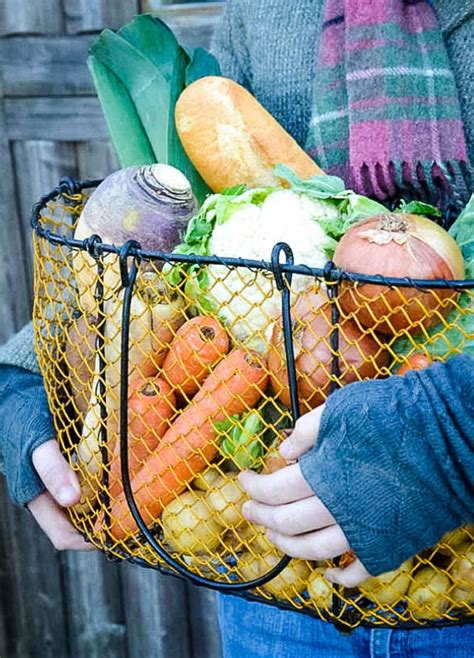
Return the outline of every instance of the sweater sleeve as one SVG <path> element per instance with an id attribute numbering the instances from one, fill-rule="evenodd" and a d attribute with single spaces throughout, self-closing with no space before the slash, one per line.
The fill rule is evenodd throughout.
<path id="1" fill-rule="evenodd" d="M 474 520 L 474 360 L 459 354 L 443 364 L 435 364 L 426 370 L 384 380 L 355 383 L 335 392 L 328 400 L 322 418 L 317 445 L 301 459 L 302 473 L 316 494 L 331 512 L 341 527 L 354 551 L 371 574 L 377 575 L 397 568 L 402 561 L 435 543 L 446 532 Z"/>
<path id="2" fill-rule="evenodd" d="M 33 466 L 31 458 L 35 449 L 45 442 L 54 438 L 55 434 L 43 382 L 40 376 L 24 369 L 6 365 L 0 365 L 0 463 L 2 459 L 10 498 L 19 505 L 25 505 L 44 491 L 44 487 Z"/>
<path id="3" fill-rule="evenodd" d="M 220 24 L 215 28 L 211 45 L 212 52 L 219 62 L 223 76 L 227 77 L 244 86 L 251 91 L 251 81 L 250 58 L 246 43 L 244 23 L 245 9 L 240 6 L 242 0 L 227 0 Z"/>
<path id="4" fill-rule="evenodd" d="M 432 0 L 432 4 L 437 15 L 438 21 L 443 34 L 459 94 L 459 98 L 471 169 L 474 165 L 474 109 L 472 101 L 474 97 L 474 8 L 472 0 Z"/>
<path id="5" fill-rule="evenodd" d="M 34 347 L 34 333 L 32 323 L 29 323 L 20 331 L 12 336 L 4 345 L 0 346 L 0 366 L 5 365 L 16 366 L 24 369 L 36 374 L 40 374 L 40 371 Z"/>

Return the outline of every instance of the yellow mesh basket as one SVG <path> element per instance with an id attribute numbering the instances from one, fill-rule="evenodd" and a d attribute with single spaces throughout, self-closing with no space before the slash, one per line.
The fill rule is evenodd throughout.
<path id="1" fill-rule="evenodd" d="M 323 575 L 329 563 L 285 558 L 268 540 L 262 528 L 249 523 L 240 512 L 245 497 L 237 482 L 238 471 L 247 468 L 268 472 L 281 466 L 276 447 L 295 416 L 321 404 L 333 389 L 357 380 L 388 376 L 434 355 L 439 360 L 463 351 L 466 341 L 474 338 L 467 328 L 474 309 L 473 286 L 447 287 L 440 282 L 416 295 L 414 285 L 390 286 L 384 280 L 334 281 L 331 265 L 318 275 L 308 268 L 291 266 L 291 254 L 285 245 L 276 246 L 272 261 L 266 264 L 215 258 L 197 261 L 191 257 L 141 253 L 132 242 L 120 248 L 102 244 L 98 235 L 81 242 L 73 240 L 73 229 L 95 181 L 83 184 L 63 183 L 36 204 L 33 214 L 35 265 L 34 320 L 36 347 L 61 450 L 79 476 L 83 493 L 80 503 L 68 510 L 72 522 L 87 540 L 110 556 L 183 576 L 202 584 L 328 620 L 350 631 L 359 625 L 413 627 L 454 624 L 474 620 L 474 525 L 451 531 L 438 544 L 402 564 L 398 569 L 350 590 L 332 586 Z M 346 554 L 341 561 L 348 564 L 353 556 Z"/>

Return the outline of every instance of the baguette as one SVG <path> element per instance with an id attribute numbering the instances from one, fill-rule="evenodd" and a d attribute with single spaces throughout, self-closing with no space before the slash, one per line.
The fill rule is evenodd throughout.
<path id="1" fill-rule="evenodd" d="M 211 189 L 216 192 L 243 183 L 250 187 L 278 185 L 280 181 L 274 174 L 274 166 L 280 162 L 291 168 L 300 178 L 305 179 L 324 173 L 310 157 L 300 148 L 296 142 L 255 98 L 242 86 L 227 78 L 210 76 L 199 79 L 184 90 L 178 100 L 175 111 L 176 129 L 187 155 Z"/>

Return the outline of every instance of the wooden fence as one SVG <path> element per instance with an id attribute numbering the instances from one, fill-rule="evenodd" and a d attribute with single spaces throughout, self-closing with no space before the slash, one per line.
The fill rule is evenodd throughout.
<path id="1" fill-rule="evenodd" d="M 105 27 L 117 28 L 139 11 L 156 11 L 186 44 L 208 46 L 212 30 L 219 17 L 223 3 L 174 4 L 155 0 L 37 0 L 0 0 L 0 343 L 30 319 L 32 270 L 30 242 L 29 214 L 32 203 L 64 175 L 82 178 L 103 176 L 118 167 L 86 66 L 87 48 L 98 32 Z M 56 553 L 29 515 L 9 503 L 0 477 L 0 658 L 219 658 L 220 644 L 216 625 L 214 594 L 172 578 L 133 566 L 108 563 L 101 554 Z"/>

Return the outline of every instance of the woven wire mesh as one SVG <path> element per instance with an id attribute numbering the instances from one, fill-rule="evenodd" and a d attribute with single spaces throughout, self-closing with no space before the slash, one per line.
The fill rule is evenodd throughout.
<path id="1" fill-rule="evenodd" d="M 474 525 L 456 529 L 434 546 L 402 564 L 399 569 L 349 589 L 332 587 L 323 574 L 330 561 L 287 560 L 268 540 L 263 529 L 248 522 L 240 512 L 245 496 L 237 481 L 238 472 L 247 467 L 263 473 L 282 467 L 276 448 L 297 414 L 316 408 L 336 388 L 355 381 L 392 375 L 417 366 L 418 359 L 441 360 L 463 351 L 474 338 L 474 294 L 470 285 L 427 288 L 405 282 L 398 286 L 335 272 L 331 265 L 323 271 L 266 263 L 237 263 L 229 259 L 197 259 L 191 267 L 182 267 L 186 259 L 164 254 L 145 254 L 132 245 L 121 251 L 92 238 L 80 243 L 71 238 L 88 193 L 77 185 L 60 187 L 37 205 L 34 215 L 35 287 L 34 321 L 37 351 L 61 449 L 79 478 L 83 494 L 80 502 L 68 511 L 73 524 L 89 541 L 112 557 L 183 575 L 222 589 L 257 580 L 281 569 L 273 579 L 243 592 L 243 596 L 315 615 L 351 629 L 360 624 L 410 627 L 471 621 L 474 608 Z M 282 294 L 291 300 L 292 365 L 286 359 Z M 136 504 L 143 526 L 137 524 L 132 505 Z M 353 557 L 346 553 L 341 563 L 349 563 Z M 297 388 L 291 387 L 293 365 Z"/>

